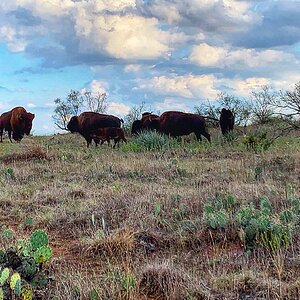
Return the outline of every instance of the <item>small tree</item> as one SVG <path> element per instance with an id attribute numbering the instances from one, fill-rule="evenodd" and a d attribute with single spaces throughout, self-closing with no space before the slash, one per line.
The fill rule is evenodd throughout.
<path id="1" fill-rule="evenodd" d="M 132 123 L 136 120 L 140 119 L 142 113 L 145 108 L 145 102 L 143 101 L 140 105 L 136 105 L 130 108 L 130 110 L 126 116 L 124 118 L 124 125 L 123 127 L 125 131 L 127 134 L 130 133 L 132 125 Z"/>
<path id="2" fill-rule="evenodd" d="M 274 114 L 274 105 L 272 104 L 276 103 L 276 99 L 278 98 L 278 93 L 273 90 L 268 86 L 264 86 L 258 91 L 252 91 L 251 94 L 252 112 L 254 121 L 260 124 L 264 124 L 270 121 L 272 118 Z"/>
<path id="3" fill-rule="evenodd" d="M 90 111 L 100 113 L 106 113 L 108 105 L 107 100 L 107 93 L 98 93 L 94 94 L 89 91 L 85 91 L 83 94 L 79 91 L 71 90 L 66 99 L 67 100 L 62 100 L 59 98 L 55 99 L 54 102 L 56 105 L 53 116 L 52 117 L 57 127 L 62 130 L 68 130 L 67 125 L 69 121 L 72 116 L 77 115 L 85 108 Z"/>
<path id="4" fill-rule="evenodd" d="M 274 104 L 275 107 L 280 109 L 283 110 L 281 109 L 285 110 L 279 114 L 286 116 L 294 118 L 295 117 L 300 117 L 300 82 L 296 83 L 293 91 L 290 91 L 280 92 L 280 96 Z"/>
<path id="5" fill-rule="evenodd" d="M 87 107 L 90 111 L 100 113 L 104 113 L 106 112 L 108 107 L 107 98 L 107 94 L 105 93 L 101 93 L 91 94 L 93 93 L 89 91 L 85 91 L 83 95 L 83 100 L 86 104 Z"/>
<path id="6" fill-rule="evenodd" d="M 235 124 L 241 126 L 246 125 L 249 121 L 251 117 L 251 105 L 247 101 L 225 93 L 220 93 L 215 101 L 212 104 L 208 99 L 207 103 L 203 103 L 199 106 L 195 107 L 195 111 L 200 114 L 208 116 L 211 118 L 218 119 L 220 118 L 220 113 L 222 108 L 230 109 L 235 117 Z"/>
<path id="7" fill-rule="evenodd" d="M 62 100 L 59 98 L 55 99 L 54 102 L 56 104 L 56 108 L 54 110 L 54 114 L 52 117 L 57 127 L 62 130 L 68 130 L 67 125 L 71 117 L 71 116 L 76 115 L 79 113 L 82 107 L 83 103 L 83 99 L 79 95 L 81 94 L 77 91 L 71 90 L 69 94 L 68 95 L 66 100 Z"/>

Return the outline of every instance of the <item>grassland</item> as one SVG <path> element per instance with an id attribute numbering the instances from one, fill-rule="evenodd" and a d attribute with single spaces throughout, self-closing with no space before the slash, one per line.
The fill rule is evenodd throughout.
<path id="1" fill-rule="evenodd" d="M 6 140 L 0 147 L 0 248 L 6 248 L 19 238 L 28 235 L 35 228 L 47 229 L 53 249 L 53 259 L 47 267 L 54 278 L 42 299 L 296 299 L 300 298 L 300 244 L 299 219 L 295 224 L 288 244 L 275 251 L 257 242 L 253 248 L 247 247 L 240 228 L 233 222 L 216 225 L 206 218 L 205 209 L 209 199 L 233 197 L 238 205 L 251 202 L 258 207 L 261 197 L 267 197 L 272 207 L 272 220 L 277 220 L 279 212 L 287 208 L 290 200 L 299 201 L 300 191 L 300 140 L 292 136 L 280 138 L 266 151 L 254 151 L 245 147 L 239 138 L 228 144 L 215 132 L 212 144 L 205 142 L 181 142 L 159 150 L 147 151 L 140 148 L 134 140 L 114 150 L 106 145 L 87 149 L 83 139 L 76 135 L 61 135 L 25 138 L 20 144 L 11 144 Z"/>

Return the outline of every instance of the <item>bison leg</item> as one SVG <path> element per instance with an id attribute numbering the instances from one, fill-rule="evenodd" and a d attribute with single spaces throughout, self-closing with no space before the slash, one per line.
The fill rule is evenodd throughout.
<path id="1" fill-rule="evenodd" d="M 204 132 L 202 135 L 210 142 L 211 142 L 211 137 L 209 133 L 208 132 Z"/>
<path id="2" fill-rule="evenodd" d="M 196 137 L 198 141 L 202 141 L 201 133 L 196 132 L 198 133 L 195 132 Z"/>
<path id="3" fill-rule="evenodd" d="M 88 149 L 92 141 L 92 138 L 86 138 L 87 145 Z"/>
<path id="4" fill-rule="evenodd" d="M 3 140 L 3 129 L 1 129 L 0 132 L 0 141 L 2 144 Z"/>
<path id="5" fill-rule="evenodd" d="M 8 132 L 8 136 L 11 143 L 12 143 L 11 134 L 13 132 L 9 131 Z"/>

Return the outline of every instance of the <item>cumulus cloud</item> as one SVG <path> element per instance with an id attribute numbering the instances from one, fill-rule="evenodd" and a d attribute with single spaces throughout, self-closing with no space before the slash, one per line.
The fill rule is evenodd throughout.
<path id="1" fill-rule="evenodd" d="M 127 59 L 131 60 L 144 59 L 154 59 L 165 55 L 171 50 L 171 41 L 178 42 L 185 37 L 178 33 L 170 33 L 159 29 L 159 24 L 157 19 L 153 18 L 145 18 L 140 16 L 130 15 L 121 16 L 117 15 L 86 15 L 82 14 L 80 18 L 76 19 L 76 34 L 80 41 L 80 51 L 89 53 L 94 52 L 103 52 L 118 59 Z"/>
<path id="2" fill-rule="evenodd" d="M 123 116 L 129 113 L 130 109 L 131 108 L 127 105 L 123 103 L 115 102 L 110 102 L 107 109 L 107 112 L 110 114 L 121 116 Z"/>
<path id="3" fill-rule="evenodd" d="M 196 27 L 200 30 L 208 32 L 214 32 L 218 33 L 232 31 L 238 31 L 244 29 L 248 25 L 259 21 L 258 17 L 250 8 L 251 6 L 250 1 L 226 0 L 204 0 L 200 1 L 196 0 L 153 0 L 148 1 L 148 5 L 141 5 L 140 10 L 146 15 L 155 17 L 172 25 L 177 25 L 187 27 Z"/>
<path id="4" fill-rule="evenodd" d="M 137 89 L 151 91 L 155 94 L 160 94 L 172 96 L 178 96 L 186 98 L 212 98 L 216 97 L 219 92 L 219 90 L 215 88 L 214 84 L 216 80 L 215 76 L 211 74 L 207 75 L 203 75 L 199 76 L 189 75 L 182 76 L 174 75 L 170 77 L 164 76 L 160 76 L 154 77 L 148 80 L 144 80 L 138 81 Z"/>
<path id="5" fill-rule="evenodd" d="M 154 107 L 157 111 L 162 112 L 171 110 L 180 111 L 189 112 L 190 110 L 189 106 L 181 100 L 174 98 L 167 98 L 160 102 L 154 102 Z"/>
<path id="6" fill-rule="evenodd" d="M 294 55 L 289 53 L 277 50 L 267 49 L 269 50 L 243 49 L 230 49 L 230 47 L 217 47 L 211 46 L 205 43 L 201 43 L 201 44 L 193 47 L 191 54 L 189 57 L 190 61 L 197 64 L 201 66 L 210 67 L 214 67 L 223 68 L 235 66 L 238 67 L 244 67 L 253 68 L 269 66 L 271 64 L 277 64 L 288 63 L 299 64 L 299 62 Z"/>

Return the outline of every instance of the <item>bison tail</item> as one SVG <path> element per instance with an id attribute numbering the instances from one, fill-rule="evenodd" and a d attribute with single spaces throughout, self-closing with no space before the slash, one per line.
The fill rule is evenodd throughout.
<path id="1" fill-rule="evenodd" d="M 121 117 L 120 119 L 120 122 L 123 123 L 124 123 L 124 121 Z"/>

